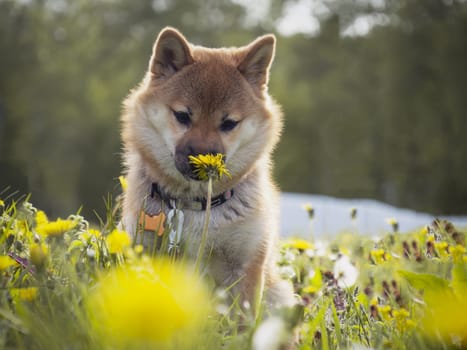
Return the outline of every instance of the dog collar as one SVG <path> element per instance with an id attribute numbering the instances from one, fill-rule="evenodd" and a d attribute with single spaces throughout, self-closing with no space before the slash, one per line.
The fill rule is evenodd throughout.
<path id="1" fill-rule="evenodd" d="M 183 199 L 183 198 L 178 199 L 172 197 L 163 191 L 160 186 L 156 183 L 152 183 L 151 190 L 151 199 L 156 195 L 166 204 L 169 209 L 175 209 L 173 208 L 192 210 L 198 211 L 202 211 L 206 210 L 207 204 L 206 198 L 196 198 L 192 200 Z M 211 208 L 213 208 L 221 205 L 231 198 L 234 194 L 233 189 L 231 189 L 215 197 L 211 198 Z"/>

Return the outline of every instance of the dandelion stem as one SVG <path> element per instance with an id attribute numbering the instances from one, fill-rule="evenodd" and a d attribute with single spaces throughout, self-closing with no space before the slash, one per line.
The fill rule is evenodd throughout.
<path id="1" fill-rule="evenodd" d="M 212 177 L 210 176 L 208 180 L 207 188 L 206 207 L 204 220 L 203 227 L 201 234 L 201 240 L 197 256 L 196 263 L 196 271 L 199 272 L 200 267 L 202 258 L 205 248 L 207 239 L 208 229 L 210 219 L 211 209 L 212 186 Z"/>

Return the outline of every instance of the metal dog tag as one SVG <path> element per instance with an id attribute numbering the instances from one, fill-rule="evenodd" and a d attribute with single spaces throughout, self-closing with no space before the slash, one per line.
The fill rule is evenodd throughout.
<path id="1" fill-rule="evenodd" d="M 171 254 L 178 254 L 180 250 L 180 243 L 182 234 L 184 219 L 184 214 L 182 210 L 175 208 L 169 211 L 167 215 L 167 220 L 169 232 L 169 236 L 168 251 Z"/>

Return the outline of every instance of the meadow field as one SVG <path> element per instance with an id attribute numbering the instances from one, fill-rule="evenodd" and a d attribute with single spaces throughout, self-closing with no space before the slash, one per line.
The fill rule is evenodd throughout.
<path id="1" fill-rule="evenodd" d="M 467 349 L 467 116 L 467 0 L 258 0 L 140 0 L 0 0 L 0 350 L 156 349 L 231 350 L 342 349 Z M 194 261 L 187 259 L 177 238 L 179 223 L 168 219 L 155 245 L 144 247 L 119 230 L 122 185 L 113 180 L 122 170 L 121 112 L 123 99 L 145 74 L 157 35 L 166 25 L 179 29 L 193 44 L 216 48 L 240 47 L 269 32 L 278 39 L 267 90 L 284 112 L 284 131 L 273 157 L 275 180 L 282 191 L 281 237 L 277 266 L 282 277 L 294 284 L 296 307 L 270 309 L 259 303 L 243 304 L 229 296 L 230 290 L 219 289 L 207 275 L 200 256 Z M 245 103 L 232 85 L 231 106 L 221 113 L 232 113 Z M 386 217 L 386 208 L 410 208 L 411 214 L 396 211 Z M 204 219 L 203 238 L 207 234 L 209 219 Z M 425 213 L 454 216 L 436 219 Z M 199 251 L 210 249 L 202 238 Z M 305 193 L 315 196 L 307 206 Z M 333 199 L 344 199 L 337 210 Z M 206 206 L 212 183 L 209 175 Z M 102 195 L 110 192 L 103 205 Z M 357 204 L 354 198 L 367 198 Z"/>
<path id="2" fill-rule="evenodd" d="M 183 250 L 170 244 L 167 234 L 163 234 L 160 245 L 144 251 L 142 246 L 132 244 L 126 233 L 117 230 L 118 203 L 109 206 L 108 215 L 94 228 L 78 213 L 65 218 L 53 220 L 26 199 L 11 202 L 4 193 L 0 203 L 0 349 L 279 349 L 288 344 L 293 336 L 298 337 L 297 349 L 461 349 L 467 347 L 467 260 L 464 231 L 443 220 L 436 220 L 413 232 L 399 232 L 396 217 L 388 225 L 388 232 L 377 239 L 346 231 L 331 241 L 287 238 L 282 241 L 278 266 L 283 277 L 293 282 L 298 304 L 295 308 L 272 311 L 262 308 L 255 313 L 250 306 L 227 301 L 228 291 L 216 289 L 211 281 L 183 257 Z M 305 206 L 302 213 L 314 219 L 313 208 Z M 349 220 L 358 218 L 358 212 L 349 208 Z"/>

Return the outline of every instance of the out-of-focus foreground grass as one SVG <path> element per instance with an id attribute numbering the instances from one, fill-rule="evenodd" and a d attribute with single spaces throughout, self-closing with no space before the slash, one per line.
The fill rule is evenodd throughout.
<path id="1" fill-rule="evenodd" d="M 141 246 L 132 244 L 126 233 L 117 230 L 111 209 L 99 227 L 91 228 L 85 218 L 72 214 L 66 219 L 49 220 L 45 214 L 26 200 L 8 204 L 0 200 L 0 347 L 6 349 L 217 349 L 276 349 L 288 342 L 295 329 L 299 337 L 298 349 L 334 349 L 357 348 L 418 349 L 467 348 L 467 257 L 465 247 L 465 234 L 448 222 L 437 220 L 416 232 L 398 233 L 396 220 L 391 222 L 392 230 L 378 239 L 371 239 L 348 231 L 332 242 L 291 239 L 282 242 L 278 267 L 283 277 L 293 281 L 299 306 L 272 312 L 264 310 L 254 315 L 250 308 L 230 303 L 226 291 L 217 289 L 206 277 L 200 276 L 180 252 L 166 253 L 164 244 L 149 254 Z M 356 218 L 357 212 L 352 210 L 349 217 Z"/>

